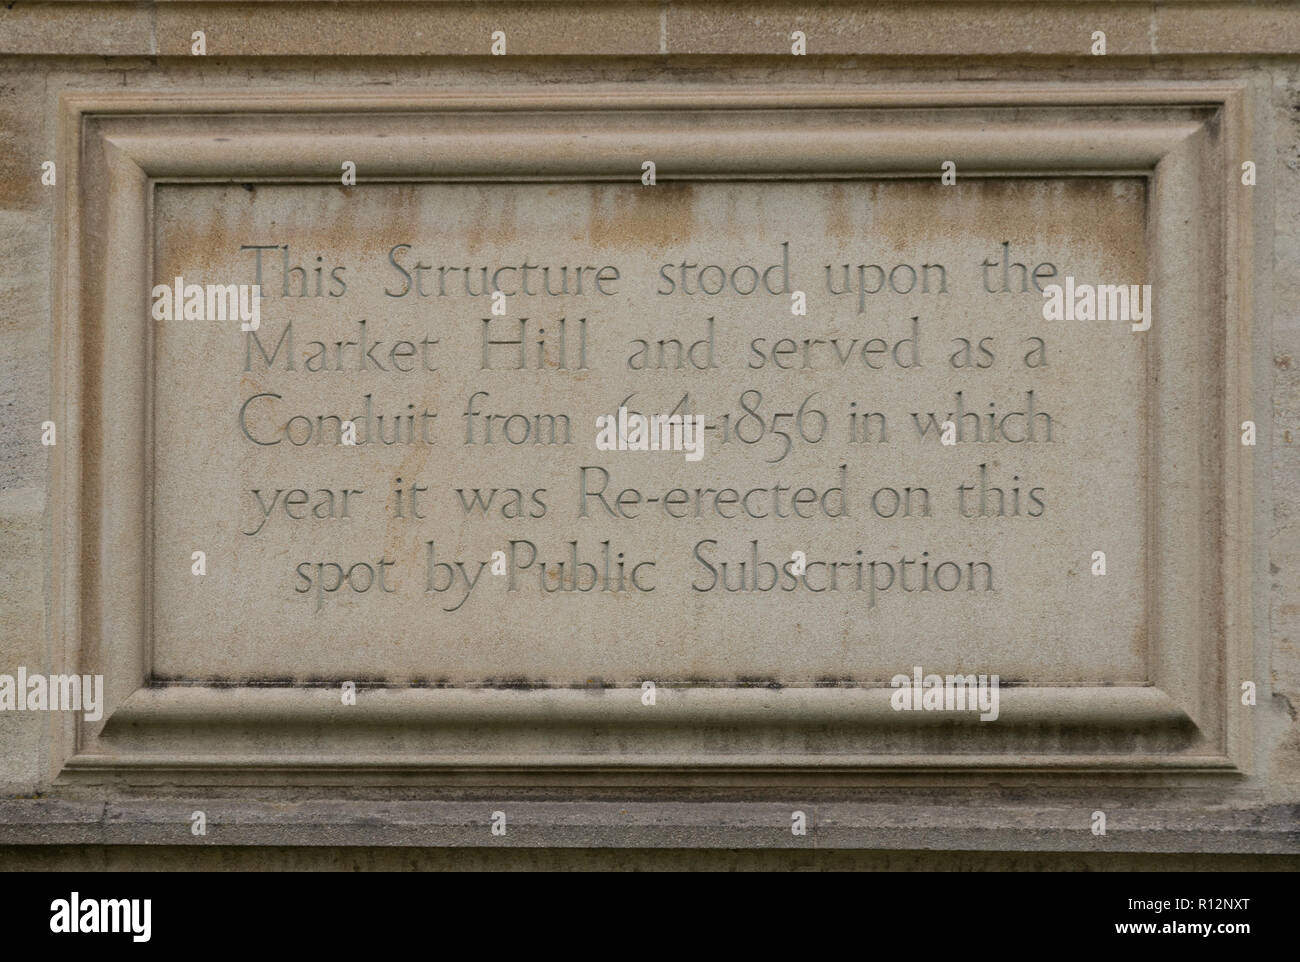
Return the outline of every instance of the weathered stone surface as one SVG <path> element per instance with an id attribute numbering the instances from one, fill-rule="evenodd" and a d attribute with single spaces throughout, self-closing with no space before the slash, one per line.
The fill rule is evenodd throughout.
<path id="1" fill-rule="evenodd" d="M 1064 275 L 1144 282 L 1143 185 L 1133 181 L 970 182 L 957 187 L 907 182 L 518 186 L 164 188 L 156 195 L 157 279 L 253 283 L 258 245 L 288 245 L 264 254 L 262 329 L 237 338 L 224 324 L 177 320 L 156 327 L 154 552 L 178 563 L 155 566 L 154 674 L 166 679 L 431 679 L 454 685 L 512 678 L 539 685 L 728 683 L 763 678 L 780 684 L 881 683 L 916 664 L 986 671 L 1013 682 L 1126 683 L 1146 675 L 1143 583 L 1123 571 L 1143 569 L 1143 342 L 1120 324 L 1044 324 L 1041 297 L 1023 269 L 981 268 L 1005 258 Z M 707 420 L 698 462 L 679 452 L 597 451 L 595 424 L 632 394 L 631 410 L 667 414 L 683 399 Z M 493 318 L 480 264 L 510 293 L 508 316 Z M 1086 581 L 1092 547 L 1107 547 L 1118 578 Z M 191 544 L 207 549 L 211 573 L 197 585 L 186 561 Z M 814 566 L 806 579 L 782 570 L 796 549 Z M 356 419 L 358 446 L 338 444 L 341 419 Z M 809 317 L 790 315 L 793 290 L 807 291 Z M 940 423 L 953 417 L 958 444 L 939 443 Z M 308 295 L 283 270 L 307 264 Z M 505 550 L 507 574 L 488 574 L 494 551 Z"/>
<path id="2" fill-rule="evenodd" d="M 0 844 L 43 847 L 58 864 L 126 864 L 145 845 L 179 865 L 178 844 L 253 848 L 267 865 L 306 858 L 276 845 L 352 847 L 378 867 L 385 848 L 475 845 L 493 809 L 520 804 L 510 848 L 790 849 L 789 810 L 806 804 L 816 845 L 863 852 L 854 865 L 930 865 L 916 848 L 947 849 L 962 866 L 1006 864 L 1010 852 L 1118 853 L 1153 868 L 1166 853 L 1266 856 L 1297 852 L 1300 514 L 1300 329 L 1286 309 L 1298 296 L 1295 11 L 1282 4 L 991 4 L 765 8 L 750 17 L 727 5 L 188 4 L 58 4 L 0 10 L 0 119 L 6 351 L 0 367 L 0 672 L 104 671 L 107 717 L 82 724 L 62 713 L 0 712 L 0 783 L 11 798 L 0 813 Z M 381 292 L 399 276 L 384 257 L 399 242 L 425 263 L 617 263 L 620 293 L 589 314 L 590 372 L 476 372 L 478 297 L 430 307 Z M 356 339 L 358 319 L 389 348 L 401 332 L 430 332 L 459 359 L 431 376 L 243 370 L 244 335 L 202 322 L 150 322 L 148 286 L 173 276 L 242 284 L 251 262 L 239 243 L 288 243 L 310 273 L 317 257 L 349 268 L 346 298 L 267 299 L 262 343 L 293 320 L 296 343 Z M 873 608 L 692 592 L 692 546 L 707 536 L 738 560 L 754 538 L 781 550 L 958 552 L 993 559 L 996 598 L 882 596 Z M 594 451 L 594 418 L 633 391 L 667 408 L 689 387 L 715 419 L 752 384 L 765 399 L 827 397 L 839 416 L 841 457 L 809 444 L 707 448 L 704 460 Z M 608 537 L 659 561 L 656 593 L 611 599 L 507 592 L 489 581 L 446 617 L 424 591 L 423 542 L 475 564 L 512 537 L 532 539 L 554 561 L 572 532 L 583 549 Z M 769 473 L 826 488 L 845 463 L 854 522 L 578 518 L 574 478 L 585 463 L 609 469 L 611 490 L 755 484 Z M 1041 387 L 1064 434 L 1051 452 L 909 441 L 852 461 L 843 407 L 926 412 L 966 384 L 986 401 Z M 263 389 L 314 415 L 372 394 L 438 410 L 436 451 L 258 450 L 238 433 L 238 406 Z M 1043 321 L 1036 295 L 982 293 L 977 263 L 1007 240 L 1017 261 L 1155 287 L 1155 326 L 1145 334 Z M 768 263 L 786 239 L 810 315 L 719 294 L 709 305 L 646 293 L 661 263 Z M 1002 673 L 1000 722 L 890 711 L 888 678 L 911 665 Z M 918 316 L 922 370 L 773 371 L 778 338 L 905 337 Z M 822 266 L 942 261 L 950 294 L 893 296 L 887 309 L 817 292 Z M 481 389 L 485 410 L 571 413 L 573 451 L 462 445 L 464 400 Z M 348 486 L 385 494 L 347 522 L 273 519 L 259 536 L 240 535 L 252 490 Z M 1047 488 L 1044 518 L 959 518 L 954 487 L 981 462 Z M 331 553 L 401 558 L 392 596 L 294 593 L 296 564 Z M 713 316 L 717 372 L 624 373 L 630 338 L 700 340 Z M 455 487 L 547 487 L 547 518 L 466 522 Z M 936 480 L 933 518 L 871 519 L 870 491 L 911 476 Z M 997 339 L 998 363 L 983 373 L 942 370 L 963 330 Z M 395 476 L 430 484 L 428 519 L 396 519 L 390 499 Z M 1032 373 L 1000 342 L 1046 330 L 1052 367 Z M 193 797 L 223 814 L 206 844 L 187 835 Z M 1096 809 L 1122 813 L 1103 840 L 1088 831 Z M 753 338 L 768 338 L 766 369 L 746 368 Z M 1109 553 L 1106 578 L 1090 575 L 1092 541 Z M 808 59 L 787 55 L 793 29 L 808 33 Z M 535 317 L 583 317 L 576 297 Z M 188 54 L 191 30 L 207 30 L 209 57 Z M 662 681 L 655 708 L 641 705 L 641 679 Z M 659 161 L 659 185 L 639 186 L 641 161 Z M 360 681 L 358 705 L 340 705 L 339 682 Z M 209 575 L 190 575 L 190 551 L 207 549 Z M 46 419 L 59 421 L 59 447 L 38 443 Z M 359 163 L 358 187 L 337 184 L 346 159 Z M 487 55 L 496 28 L 508 34 L 508 56 Z M 1107 56 L 1088 55 L 1092 31 L 1107 31 Z M 58 160 L 58 186 L 39 183 L 46 159 Z M 1237 441 L 1243 420 L 1259 426 L 1253 449 Z M 957 186 L 938 183 L 945 159 L 958 164 Z M 1258 165 L 1256 186 L 1239 183 L 1243 160 Z M 1241 682 L 1257 684 L 1257 705 L 1240 704 Z"/>

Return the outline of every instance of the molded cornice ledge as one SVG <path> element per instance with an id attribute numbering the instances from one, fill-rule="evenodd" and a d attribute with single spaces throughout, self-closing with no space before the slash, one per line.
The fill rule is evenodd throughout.
<path id="1" fill-rule="evenodd" d="M 1294 855 L 1300 852 L 1295 806 L 1280 805 L 1212 812 L 1138 807 L 1124 824 L 1108 828 L 1103 849 L 1076 808 L 1047 800 L 1024 799 L 1010 806 L 1005 799 L 927 801 L 914 791 L 905 802 L 818 801 L 807 805 L 808 835 L 792 836 L 789 805 L 778 802 L 643 801 L 445 800 L 259 801 L 230 798 L 122 801 L 0 800 L 0 845 L 19 845 L 370 846 L 435 847 L 491 845 L 516 848 L 840 849 L 870 851 L 1105 852 Z M 509 814 L 509 835 L 490 836 L 490 813 L 504 805 Z M 197 805 L 206 813 L 207 836 L 191 838 L 190 817 Z"/>
<path id="2" fill-rule="evenodd" d="M 493 32 L 504 32 L 505 57 L 790 57 L 794 30 L 805 34 L 807 57 L 1038 59 L 1095 61 L 1196 56 L 1300 56 L 1300 5 L 1244 0 L 1137 2 L 1126 0 L 1075 3 L 1068 0 L 917 0 L 910 2 L 759 3 L 550 0 L 359 0 L 350 3 L 309 0 L 168 0 L 131 4 L 109 0 L 60 0 L 32 3 L 17 0 L 0 6 L 0 55 L 155 57 L 194 58 L 194 32 L 203 32 L 204 57 L 346 58 L 351 57 L 492 57 Z M 1105 57 L 1093 55 L 1095 31 L 1105 33 Z"/>

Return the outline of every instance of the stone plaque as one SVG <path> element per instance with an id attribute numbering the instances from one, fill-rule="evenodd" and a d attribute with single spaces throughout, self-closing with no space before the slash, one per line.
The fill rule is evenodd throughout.
<path id="1" fill-rule="evenodd" d="M 82 144 L 64 225 L 69 275 L 104 279 L 58 292 L 68 345 L 85 375 L 61 386 L 90 440 L 59 475 L 80 510 L 65 536 L 80 549 L 58 577 L 69 648 L 105 671 L 109 711 L 71 733 L 66 769 L 363 769 L 707 769 L 1040 768 L 1241 770 L 1245 755 L 1225 681 L 1249 656 L 1249 613 L 1239 592 L 1251 520 L 1239 465 L 1227 462 L 1249 330 L 1229 323 L 1243 295 L 1214 232 L 1239 230 L 1205 186 L 1222 174 L 1232 98 L 1211 109 L 1194 92 L 1086 108 L 1068 96 L 916 107 L 904 121 L 871 98 L 748 107 L 703 95 L 690 105 L 585 103 L 465 109 L 465 103 L 319 103 L 327 119 L 295 102 L 205 116 L 66 99 L 64 136 Z M 901 711 L 891 696 L 913 674 L 997 676 L 1001 706 L 990 714 Z"/>
<path id="2" fill-rule="evenodd" d="M 154 565 L 154 673 L 163 680 L 372 679 L 388 682 L 604 684 L 881 683 L 917 665 L 1059 684 L 1134 684 L 1145 676 L 1146 350 L 1127 320 L 1044 320 L 1041 288 L 1056 282 L 1145 284 L 1145 185 L 1137 179 L 974 180 L 948 185 L 915 181 L 359 185 L 161 186 L 155 195 L 155 282 L 231 283 L 261 286 L 260 329 L 181 317 L 157 322 L 154 387 L 154 558 L 188 557 L 190 545 L 205 548 L 211 570 L 198 581 L 186 563 Z M 697 446 L 672 450 L 617 449 L 619 411 L 704 418 Z M 598 416 L 611 416 L 615 450 L 598 449 Z M 1106 577 L 1091 575 L 1093 550 L 1107 553 Z"/>

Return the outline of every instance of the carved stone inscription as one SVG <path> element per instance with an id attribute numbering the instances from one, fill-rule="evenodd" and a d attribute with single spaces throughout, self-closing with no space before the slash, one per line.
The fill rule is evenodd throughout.
<path id="1" fill-rule="evenodd" d="M 980 671 L 1038 684 L 1137 683 L 1146 677 L 1147 479 L 1146 354 L 1137 302 L 1146 279 L 1144 181 L 1133 179 L 964 180 L 948 185 L 927 181 L 431 184 L 160 186 L 155 189 L 153 395 L 154 675 L 166 679 L 382 679 L 390 682 L 574 684 L 879 682 L 911 669 Z M 1129 318 L 1084 295 L 1097 285 L 1138 285 Z"/>

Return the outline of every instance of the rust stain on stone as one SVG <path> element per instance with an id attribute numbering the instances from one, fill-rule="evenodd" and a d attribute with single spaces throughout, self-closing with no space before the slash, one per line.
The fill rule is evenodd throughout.
<path id="1" fill-rule="evenodd" d="M 654 187 L 629 186 L 625 189 L 612 190 L 602 187 L 593 187 L 589 194 L 588 219 L 588 234 L 591 244 L 598 248 L 632 249 L 663 248 L 690 240 L 694 224 L 695 186 L 687 184 L 662 184 Z"/>

